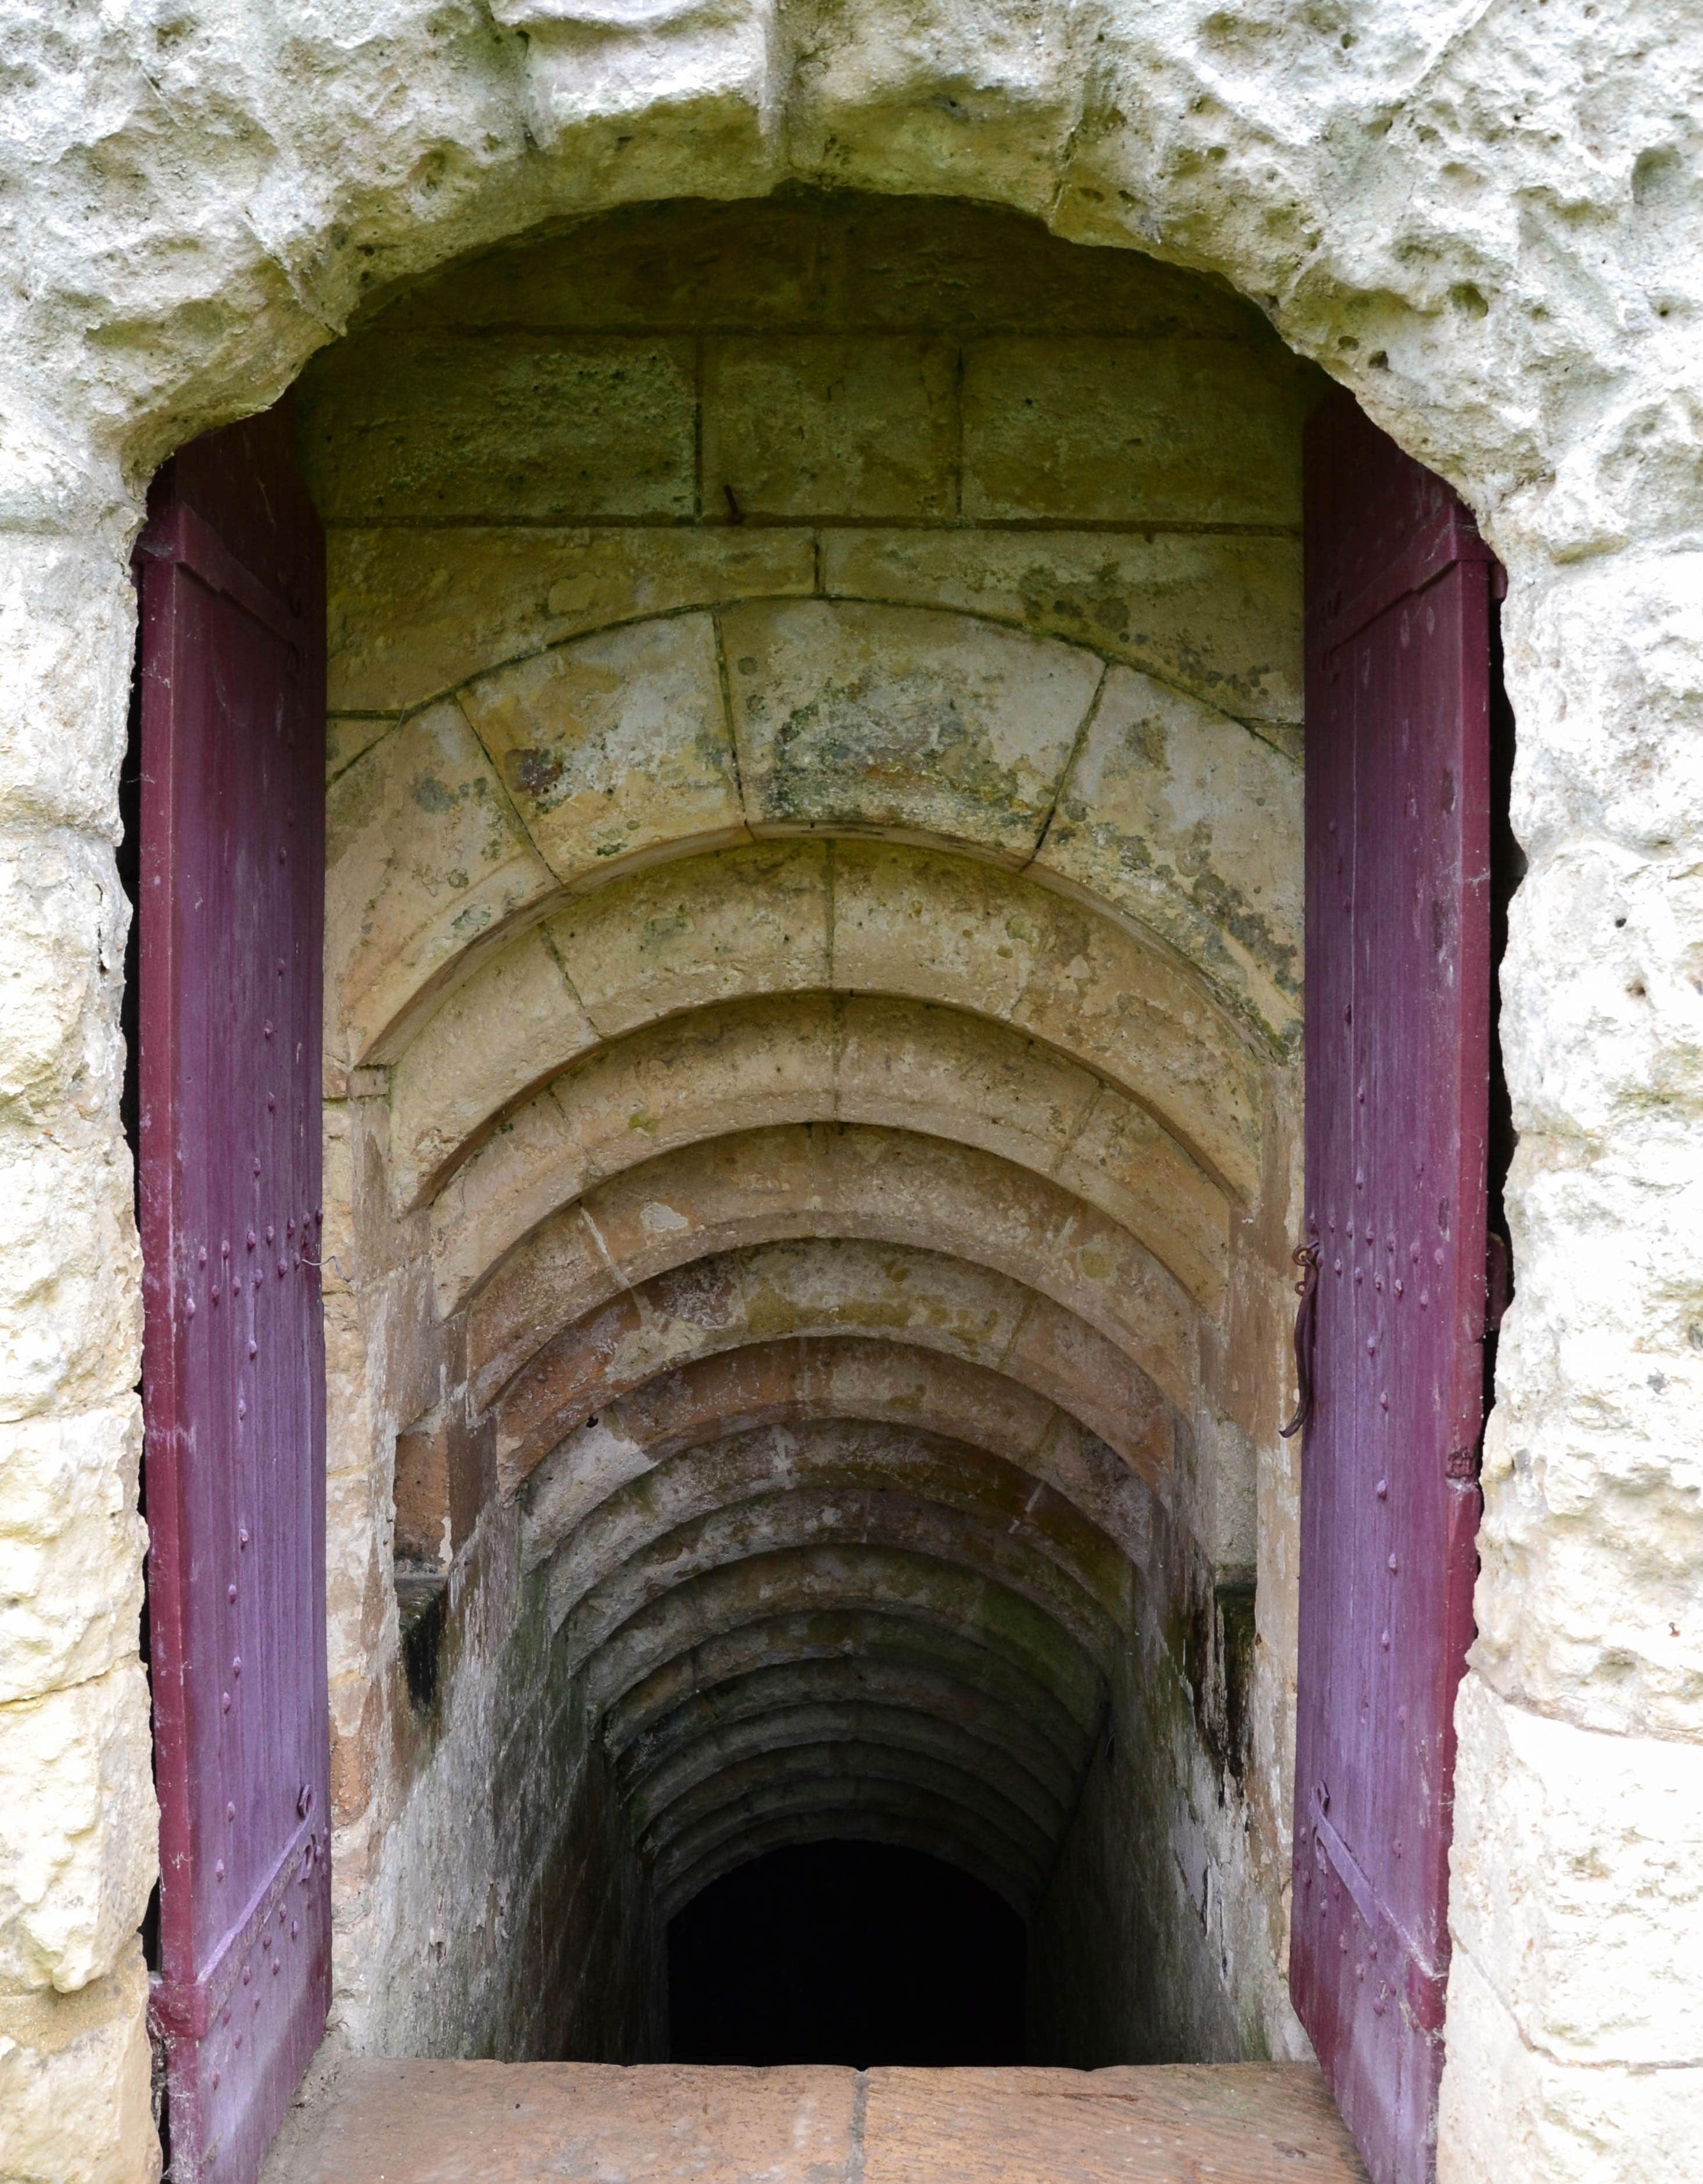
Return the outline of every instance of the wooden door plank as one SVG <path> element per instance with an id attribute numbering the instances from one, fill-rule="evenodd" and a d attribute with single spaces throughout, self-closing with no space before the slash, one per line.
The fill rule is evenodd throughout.
<path id="1" fill-rule="evenodd" d="M 1441 2068 L 1455 1696 L 1469 1641 L 1482 1391 L 1489 1024 L 1489 558 L 1466 510 L 1339 395 L 1321 405 L 1307 441 L 1307 1210 L 1321 1259 L 1313 1417 L 1304 1442 L 1292 1994 L 1376 2184 L 1426 2184 L 1434 2171 L 1435 2101 Z"/>
<path id="2" fill-rule="evenodd" d="M 142 616 L 138 1184 L 144 1267 L 144 1399 L 150 1654 L 161 1829 L 160 1958 L 151 2012 L 166 2045 L 171 2173 L 177 2184 L 248 2184 L 321 2031 L 329 1997 L 328 1761 L 325 1657 L 323 1354 L 319 1284 L 321 967 L 323 884 L 323 560 L 318 523 L 294 475 L 287 409 L 186 447 L 155 482 L 137 560 Z"/>

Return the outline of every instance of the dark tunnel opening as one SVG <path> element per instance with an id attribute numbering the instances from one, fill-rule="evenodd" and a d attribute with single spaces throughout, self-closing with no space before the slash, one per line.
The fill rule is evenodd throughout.
<path id="1" fill-rule="evenodd" d="M 1025 1930 L 1020 1918 L 990 1889 L 946 1862 L 904 1847 L 852 1841 L 830 1841 L 775 1849 L 714 1881 L 676 1915 L 668 1928 L 669 2055 L 677 2064 L 1006 2065 L 1024 2060 Z"/>

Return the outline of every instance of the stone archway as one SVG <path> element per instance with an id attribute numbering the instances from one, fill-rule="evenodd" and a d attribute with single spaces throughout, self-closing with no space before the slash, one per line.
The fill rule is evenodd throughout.
<path id="1" fill-rule="evenodd" d="M 1008 214 L 959 206 L 796 192 L 756 206 L 649 206 L 502 248 L 413 292 L 311 369 L 299 393 L 303 455 L 330 523 L 332 718 L 328 927 L 333 1471 L 347 1480 L 332 1542 L 343 2023 L 364 2043 L 595 2052 L 611 1997 L 586 1981 L 579 2020 L 518 2019 L 505 1993 L 550 1992 L 534 1903 L 600 1893 L 626 1905 L 629 1985 L 645 1987 L 645 1929 L 755 1844 L 819 1836 L 836 1814 L 964 1858 L 1045 1931 L 1055 1868 L 1104 1861 L 1105 1931 L 1155 1936 L 1144 1972 L 1051 1968 L 1057 2052 L 1234 2053 L 1293 2043 L 1280 1954 L 1293 1609 L 1293 1469 L 1275 1434 L 1282 1400 L 1300 938 L 1295 523 L 1299 421 L 1313 383 L 1224 292 L 1134 258 L 1078 254 Z M 443 1587 L 443 1686 L 417 1720 L 388 1662 L 393 1438 L 400 1605 Z M 1153 1825 L 1073 1834 L 1102 1742 L 1121 1751 Z M 510 1780 L 505 1751 L 556 1755 L 559 1823 L 511 1857 L 497 1814 L 544 1793 Z M 642 1875 L 595 1847 L 605 1806 L 641 1847 Z M 430 2015 L 437 1991 L 463 1997 L 465 2022 Z"/>
<path id="2" fill-rule="evenodd" d="M 20 1775 L 45 1784 L 48 1875 L 18 1914 L 18 1995 L 76 1992 L 75 2007 L 11 2002 L 47 2145 L 72 2113 L 87 2143 L 137 2149 L 140 2000 L 130 1932 L 146 1888 L 148 1802 L 132 1648 L 134 1274 L 114 1076 L 117 899 L 109 859 L 130 627 L 120 550 L 154 462 L 194 431 L 271 399 L 360 294 L 539 220 L 665 192 L 758 193 L 784 173 L 890 189 L 962 191 L 1033 209 L 1064 234 L 1150 249 L 1224 274 L 1473 501 L 1511 575 L 1508 674 L 1522 736 L 1516 815 L 1532 857 L 1504 991 L 1522 1156 L 1510 1206 L 1521 1279 L 1493 1435 L 1479 1671 L 1462 1698 L 1461 1865 L 1449 2158 L 1473 2176 L 1521 2144 L 1535 2173 L 1608 2102 L 1620 2144 L 1656 2147 L 1642 2065 L 1695 2062 L 1641 2004 L 1633 2029 L 1520 1981 L 1494 1902 L 1545 1903 L 1549 1843 L 1578 1829 L 1622 1872 L 1637 1867 L 1695 1756 L 1687 1587 L 1697 1551 L 1686 1487 L 1689 1201 L 1676 1106 L 1689 1078 L 1683 864 L 1698 814 L 1682 731 L 1695 689 L 1695 496 L 1686 399 L 1696 187 L 1679 84 L 1696 54 L 1626 17 L 1348 8 L 1332 25 L 1176 13 L 896 21 L 874 8 L 819 25 L 790 11 L 666 14 L 639 33 L 511 3 L 485 17 L 417 8 L 359 42 L 230 12 L 152 30 L 102 18 L 25 83 L 14 145 L 32 212 L 26 281 L 8 300 L 8 688 L 17 693 L 6 785 L 25 914 L 12 927 L 27 995 L 17 1074 L 20 1287 L 6 1308 L 23 1475 L 106 1479 L 98 1511 L 50 1533 L 92 1580 L 68 1614 L 31 1604 L 8 1726 Z M 1663 1930 L 1622 1908 L 1627 1947 L 1677 1996 L 1691 1975 Z M 1538 1961 L 1590 1963 L 1608 1911 L 1540 1932 Z M 70 1750 L 103 1781 L 97 1820 L 71 1819 Z"/>

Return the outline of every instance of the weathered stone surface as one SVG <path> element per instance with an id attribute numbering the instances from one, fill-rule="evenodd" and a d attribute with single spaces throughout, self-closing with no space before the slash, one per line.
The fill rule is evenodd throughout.
<path id="1" fill-rule="evenodd" d="M 1024 2184 L 1077 2184 L 1114 2175 L 1121 2184 L 1185 2184 L 1191 2170 L 1237 2184 L 1266 2184 L 1274 2159 L 1309 2163 L 1324 2184 L 1357 2184 L 1363 2176 L 1314 2065 L 974 2070 L 695 2068 L 669 2065 L 627 2072 L 588 2065 L 369 2062 L 327 2074 L 266 2172 L 267 2184 L 376 2184 L 400 2159 L 427 2184 L 514 2184 L 544 2159 L 593 2170 L 618 2162 L 636 2184 L 670 2184 L 684 2176 L 715 2184 L 759 2176 L 774 2184 L 847 2184 L 862 2173 L 886 2183 L 948 2170 L 974 2183 L 1000 2176 Z"/>
<path id="2" fill-rule="evenodd" d="M 401 1203 L 412 1206 L 444 1167 L 544 1074 L 594 1045 L 596 1036 L 547 939 L 535 928 L 498 954 L 439 1008 L 392 1070 L 390 1083 L 390 1171 L 394 1190 Z"/>
<path id="3" fill-rule="evenodd" d="M 588 1507 L 606 1459 L 630 1468 L 635 1447 L 668 1450 L 676 1435 L 795 1416 L 864 1416 L 953 1430 L 1032 1468 L 1092 1508 L 1096 1522 L 1138 1550 L 1142 1515 L 1129 1474 L 1160 1479 L 1172 1465 L 1178 1424 L 1148 1379 L 1110 1344 L 1032 1291 L 961 1260 L 840 1238 L 768 1245 L 671 1273 L 562 1332 L 503 1393 L 494 1411 L 500 1482 L 512 1485 L 550 1451 L 549 1496 Z M 1108 1480 L 1099 1457 L 1108 1445 L 1121 1460 Z"/>
<path id="4" fill-rule="evenodd" d="M 0 1795 L 9 1823 L 0 1848 L 0 1978 L 7 1988 L 76 1990 L 110 1972 L 130 1947 L 155 1875 L 155 1814 L 149 1765 L 148 1706 L 145 1679 L 132 1657 L 101 1675 L 45 1696 L 0 1706 Z"/>
<path id="5" fill-rule="evenodd" d="M 0 1131 L 0 1418 L 18 1420 L 62 1409 L 70 1412 L 123 1399 L 133 1385 L 141 1323 L 139 1253 L 133 1220 L 131 1175 L 127 1150 L 107 1125 L 114 1101 L 99 1103 L 93 1117 L 72 1116 L 55 1132 Z M 84 1079 L 79 1091 L 99 1093 Z"/>
<path id="6" fill-rule="evenodd" d="M 1257 1193 L 1261 1087 L 1252 1054 L 1206 994 L 1156 951 L 1092 911 L 1034 884 L 962 860 L 920 855 L 899 847 L 847 842 L 835 845 L 835 978 L 852 989 L 906 994 L 991 1016 L 1075 1056 L 1141 1098 L 1191 1153 L 1249 1199 Z"/>
<path id="7" fill-rule="evenodd" d="M 1075 642 L 1153 674 L 1298 749 L 1301 700 L 1298 542 L 1285 537 L 1025 529 L 1016 533 L 974 530 L 825 530 L 821 543 L 824 588 L 831 595 L 958 610 Z"/>
<path id="8" fill-rule="evenodd" d="M 777 1614 L 738 1620 L 650 1670 L 607 1703 L 605 1741 L 623 1770 L 706 1720 L 741 1718 L 747 1701 L 760 1708 L 774 1691 L 886 1689 L 913 1681 L 922 1689 L 963 1691 L 974 1719 L 980 1713 L 1030 1724 L 1051 1749 L 1067 1760 L 1079 1758 L 1095 1726 L 1093 1675 L 1069 1674 L 1074 1657 L 1062 1649 L 1026 1660 L 989 1630 L 953 1630 L 939 1607 L 932 1615 L 906 1616 L 853 1608 Z"/>
<path id="9" fill-rule="evenodd" d="M 1016 1464 L 960 1435 L 926 1433 L 917 1423 L 825 1416 L 718 1431 L 710 1424 L 700 1438 L 662 1456 L 641 1485 L 628 1481 L 616 1486 L 550 1549 L 552 1612 L 563 1615 L 669 1534 L 744 1504 L 766 1503 L 776 1515 L 790 1507 L 787 1490 L 796 1482 L 814 1490 L 913 1495 L 937 1508 L 1006 1523 L 1027 1550 L 1058 1567 L 1113 1614 L 1124 1609 L 1128 1585 L 1128 1563 L 1070 1503 L 1041 1482 L 1038 1490 L 1029 1466 Z M 1027 1508 L 1033 1521 L 1013 1522 Z"/>
<path id="10" fill-rule="evenodd" d="M 597 1182 L 660 1153 L 750 1128 L 806 1121 L 875 1123 L 974 1145 L 1061 1182 L 1142 1241 L 1209 1311 L 1224 1301 L 1228 1215 L 1222 1196 L 1134 1100 L 1076 1064 L 986 1019 L 907 1001 L 807 994 L 726 1004 L 638 1028 L 590 1053 L 590 1031 L 542 939 L 528 934 L 455 994 L 395 1071 L 392 1088 L 393 1177 L 403 1202 L 412 1202 L 422 1180 L 468 1156 L 436 1193 L 432 1221 L 439 1237 L 494 1223 L 511 1238 Z M 480 1143 L 506 1105 L 561 1059 L 572 1065 Z"/>
<path id="11" fill-rule="evenodd" d="M 759 990 L 820 989 L 829 984 L 831 913 L 826 851 L 822 844 L 756 844 L 673 869 L 658 869 L 568 908 L 550 920 L 547 932 L 592 1022 L 605 1039 L 662 1015 Z"/>
<path id="12" fill-rule="evenodd" d="M 965 350 L 963 393 L 963 513 L 972 519 L 1103 520 L 1139 526 L 1173 522 L 1292 526 L 1299 521 L 1298 416 L 1316 396 L 1316 382 L 1286 356 L 1274 366 L 1242 344 L 1137 342 L 1035 336 L 980 341 Z"/>
<path id="13" fill-rule="evenodd" d="M 556 883 L 522 827 L 494 770 L 458 707 L 447 701 L 406 721 L 375 744 L 332 784 L 327 809 L 327 1046 L 348 1061 L 366 1059 L 432 989 L 433 981 L 480 941 L 500 933 L 515 914 L 549 899 Z"/>
<path id="14" fill-rule="evenodd" d="M 924 336 L 832 336 L 727 338 L 709 343 L 705 357 L 703 450 L 706 506 L 730 493 L 729 508 L 744 515 L 802 518 L 825 516 L 941 520 L 955 514 L 958 431 L 957 358 L 950 343 Z"/>
<path id="15" fill-rule="evenodd" d="M 28 1699 L 103 1674 L 133 1652 L 142 1601 L 142 1563 L 146 1530 L 136 1509 L 141 1432 L 140 1407 L 134 1402 L 108 1409 L 0 1425 L 0 1704 Z"/>
<path id="16" fill-rule="evenodd" d="M 333 348 L 303 379 L 299 437 L 304 471 L 319 510 L 329 521 L 389 521 L 683 517 L 693 513 L 694 392 L 691 354 L 681 345 L 619 338 L 589 343 L 503 332 L 471 343 L 446 336 L 391 333 L 377 355 L 362 348 Z"/>
<path id="17" fill-rule="evenodd" d="M 1517 2173 L 1555 2184 L 1639 2184 L 1653 2175 L 1694 2184 L 1703 2174 L 1695 2120 L 1703 2096 L 1703 2067 L 1644 2070 L 1614 2064 L 1570 2065 L 1522 2039 L 1517 2020 L 1505 2009 L 1471 1956 L 1457 1952 L 1449 1982 L 1450 2064 L 1444 2076 L 1438 2124 L 1438 2173 L 1448 2179 L 1499 2180 Z"/>
<path id="18" fill-rule="evenodd" d="M 0 833 L 0 916 L 16 950 L 0 988 L 0 1127 L 46 1123 L 55 1117 L 67 1087 L 73 1088 L 69 1106 L 86 1122 L 99 1117 L 103 1095 L 110 1097 L 119 1063 L 109 1001 L 119 981 L 130 916 L 109 851 L 70 830 L 20 828 Z M 97 950 L 88 948 L 92 932 L 99 938 Z"/>
<path id="19" fill-rule="evenodd" d="M 337 529 L 328 535 L 329 684 L 332 707 L 390 713 L 417 708 L 472 676 L 605 627 L 735 599 L 808 593 L 814 586 L 814 551 L 808 532 L 715 528 L 392 527 Z"/>
<path id="20" fill-rule="evenodd" d="M 0 2111 L 7 2122 L 3 2173 L 8 2184 L 157 2184 L 161 2160 L 150 2108 L 150 2048 L 144 2019 L 148 1980 L 139 1941 L 131 1941 L 109 1975 L 65 1996 L 47 1992 L 0 2000 Z"/>
<path id="21" fill-rule="evenodd" d="M 1065 780 L 1034 866 L 1170 940 L 1277 1043 L 1292 1049 L 1298 1044 L 1303 928 L 1302 875 L 1293 850 L 1301 833 L 1301 770 L 1241 725 L 1128 669 L 1111 670 Z"/>
<path id="22" fill-rule="evenodd" d="M 852 2156 L 853 2071 L 824 2067 L 761 2070 L 667 2066 L 643 2071 L 582 2064 L 533 2064 L 522 2068 L 490 2062 L 350 2062 L 327 2087 L 327 2097 L 267 2170 L 268 2184 L 373 2184 L 401 2164 L 434 2184 L 501 2176 L 491 2164 L 500 2160 L 516 2181 L 528 2168 L 567 2159 L 596 2173 L 614 2164 L 645 2184 L 740 2184 L 757 2176 L 779 2184 L 822 2184 L 846 2176 Z"/>
<path id="23" fill-rule="evenodd" d="M 1090 1486 L 1055 1406 L 1144 1479 L 1166 1472 L 1175 1459 L 1177 1424 L 1148 1379 L 1111 1343 L 1025 1285 L 958 1258 L 837 1237 L 760 1246 L 667 1273 L 561 1330 L 504 1387 L 505 1356 L 480 1378 L 487 1390 L 501 1386 L 493 1407 L 499 1485 L 508 1491 L 549 1457 L 536 1490 L 556 1511 L 592 1507 L 606 1468 L 630 1476 L 639 1450 L 679 1430 L 680 1404 L 701 1429 L 710 1416 L 754 1423 L 774 1414 L 889 1416 L 965 1434 L 1014 1459 L 1036 1462 L 1074 1497 L 1086 1490 L 1097 1522 L 1137 1551 L 1141 1519 L 1120 1492 L 1112 1518 L 1103 1475 Z M 535 1502 L 534 1524 L 554 1522 Z"/>
<path id="24" fill-rule="evenodd" d="M 1110 2174 L 1139 2184 L 1181 2184 L 1191 2172 L 1231 2184 L 1264 2184 L 1288 2164 L 1310 2170 L 1324 2184 L 1357 2184 L 1363 2171 L 1314 2066 L 1268 2064 L 1210 2067 L 1109 2068 L 1085 2072 L 1036 2068 L 935 2072 L 910 2068 L 872 2070 L 864 2129 L 864 2173 L 872 2184 L 893 2184 L 950 2168 L 969 2184 L 1080 2184 Z"/>
<path id="25" fill-rule="evenodd" d="M 721 618 L 746 807 L 757 830 L 816 827 L 968 843 L 1015 862 L 1034 852 L 1066 762 L 1103 672 L 1097 657 L 1055 643 L 1027 639 L 983 622 L 898 608 L 812 602 L 729 610 Z"/>
<path id="26" fill-rule="evenodd" d="M 0 533 L 0 823 L 76 828 L 110 842 L 118 834 L 117 777 L 125 744 L 135 618 L 134 595 L 119 557 L 98 542 L 28 535 L 36 526 L 25 523 L 23 536 L 8 526 Z M 35 967 L 21 949 L 8 966 L 8 977 L 31 978 Z"/>
<path id="27" fill-rule="evenodd" d="M 725 714 L 715 632 L 708 616 L 690 616 L 639 624 L 550 650 L 475 682 L 461 694 L 461 706 L 490 755 L 528 833 L 559 879 L 581 886 L 642 860 L 742 838 L 745 831 L 737 768 Z"/>
<path id="28" fill-rule="evenodd" d="M 1560 2064 L 1703 2071 L 1703 2014 L 1690 1976 L 1703 1940 L 1703 1752 L 1693 1743 L 1607 1736 L 1505 1704 L 1474 1675 L 1465 1684 L 1457 1715 L 1466 1758 L 1458 1772 L 1450 1927 L 1517 2024 L 1522 2042 Z"/>
<path id="29" fill-rule="evenodd" d="M 1033 1286 L 1099 1331 L 1148 1373 L 1186 1414 L 1192 1407 L 1196 1372 L 1195 1315 L 1180 1286 L 1134 1238 L 1043 1178 L 977 1150 L 893 1130 L 801 1126 L 717 1139 L 626 1170 L 522 1237 L 492 1225 L 439 1237 L 436 1272 L 442 1309 L 453 1310 L 494 1262 L 498 1270 L 480 1290 L 470 1332 L 470 1356 L 481 1362 L 503 1355 L 510 1372 L 551 1331 L 638 1282 L 721 1251 L 796 1236 L 848 1236 L 946 1252 Z"/>

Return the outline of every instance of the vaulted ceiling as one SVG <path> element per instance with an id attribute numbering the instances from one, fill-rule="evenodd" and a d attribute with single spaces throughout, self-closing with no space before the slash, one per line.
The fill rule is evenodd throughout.
<path id="1" fill-rule="evenodd" d="M 1245 1366 L 1246 1322 L 1265 1335 L 1273 1279 L 1259 1219 L 1290 1157 L 1282 1116 L 1298 972 L 1298 770 L 1242 722 L 1091 650 L 947 609 L 812 599 L 758 601 L 642 620 L 485 671 L 375 735 L 332 785 L 332 1068 L 387 1098 L 389 1251 L 430 1315 L 461 1453 L 522 1517 L 522 1551 L 667 1912 L 728 1867 L 773 1845 L 846 1833 L 935 1850 L 1030 1908 L 1059 1853 L 1159 1521 L 1203 1530 L 1202 1479 L 1270 1396 Z"/>

